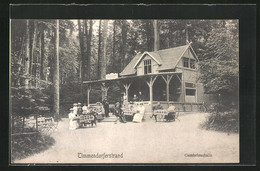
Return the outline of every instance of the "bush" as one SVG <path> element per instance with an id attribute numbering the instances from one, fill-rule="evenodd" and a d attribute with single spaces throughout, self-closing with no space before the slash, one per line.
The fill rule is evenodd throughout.
<path id="1" fill-rule="evenodd" d="M 55 143 L 55 141 L 52 137 L 40 134 L 41 133 L 37 133 L 33 134 L 26 134 L 14 135 L 12 136 L 11 151 L 11 159 L 12 161 L 17 160 L 19 160 L 27 157 L 33 154 L 38 153 L 47 149 Z"/>
<path id="2" fill-rule="evenodd" d="M 239 123 L 238 114 L 238 110 L 234 109 L 235 110 L 232 110 L 224 112 L 220 112 L 212 111 L 212 113 L 208 116 L 206 120 L 201 126 L 206 129 L 209 130 L 213 130 L 218 131 L 238 133 L 239 129 Z"/>

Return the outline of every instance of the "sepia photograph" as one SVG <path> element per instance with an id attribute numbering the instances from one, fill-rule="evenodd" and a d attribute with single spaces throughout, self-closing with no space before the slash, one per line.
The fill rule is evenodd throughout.
<path id="1" fill-rule="evenodd" d="M 147 164 L 160 163 L 240 163 L 239 120 L 239 19 L 85 19 L 81 19 L 10 19 L 10 129 L 10 156 L 11 164 L 70 164 L 79 163 L 83 164 L 104 163 L 113 164 L 128 163 Z"/>

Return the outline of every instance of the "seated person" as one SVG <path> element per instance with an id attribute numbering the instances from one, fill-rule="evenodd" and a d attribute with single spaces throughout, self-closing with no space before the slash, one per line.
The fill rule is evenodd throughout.
<path id="1" fill-rule="evenodd" d="M 168 109 L 167 108 L 168 113 L 169 114 L 165 116 L 166 121 L 170 121 L 171 120 L 175 121 L 175 114 L 176 114 L 175 110 L 175 106 L 172 104 L 171 103 Z"/>
<path id="2" fill-rule="evenodd" d="M 142 122 L 142 120 L 144 116 L 145 112 L 145 108 L 142 101 L 141 103 L 140 101 L 139 106 L 138 108 L 137 106 L 136 114 L 134 115 L 133 122 L 138 123 Z"/>
<path id="3" fill-rule="evenodd" d="M 163 108 L 160 102 L 158 102 L 156 106 L 153 107 L 153 111 L 156 110 L 162 110 Z M 157 115 L 156 115 L 153 113 L 151 117 L 151 118 L 154 117 L 155 117 L 156 123 L 157 121 Z"/>
<path id="4" fill-rule="evenodd" d="M 117 121 L 120 120 L 120 122 L 126 123 L 125 117 L 122 111 L 121 106 L 119 102 L 118 101 L 115 105 L 114 111 L 114 115 L 118 118 L 115 120 L 115 124 L 117 124 Z"/>
<path id="5" fill-rule="evenodd" d="M 96 106 L 95 108 L 97 113 L 100 114 L 105 114 L 105 113 L 102 103 L 98 102 L 97 101 Z"/>

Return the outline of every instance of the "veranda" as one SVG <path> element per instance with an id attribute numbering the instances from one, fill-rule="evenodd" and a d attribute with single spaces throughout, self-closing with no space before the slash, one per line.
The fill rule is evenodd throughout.
<path id="1" fill-rule="evenodd" d="M 182 76 L 182 72 L 164 72 L 162 73 L 134 76 L 120 77 L 113 79 L 100 80 L 92 81 L 83 81 L 84 86 L 85 85 L 87 93 L 87 105 L 94 103 L 90 101 L 90 99 L 92 90 L 94 86 L 100 86 L 104 93 L 109 96 L 109 91 L 111 91 L 111 87 L 116 85 L 120 87 L 122 91 L 126 94 L 127 100 L 128 102 L 133 101 L 134 94 L 138 96 L 138 92 L 142 92 L 144 105 L 146 108 L 146 114 L 150 115 L 153 107 L 157 102 L 161 102 L 161 104 L 166 110 L 171 102 L 173 103 L 179 111 L 199 111 L 202 104 L 195 99 L 195 102 L 187 102 L 187 97 L 185 93 L 185 85 Z"/>

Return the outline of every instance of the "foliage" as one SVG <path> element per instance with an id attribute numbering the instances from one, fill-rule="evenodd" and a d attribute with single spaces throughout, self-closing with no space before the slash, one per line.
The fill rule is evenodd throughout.
<path id="1" fill-rule="evenodd" d="M 220 104 L 215 104 L 213 108 L 214 110 L 213 111 L 212 110 L 210 115 L 208 115 L 205 122 L 201 124 L 201 127 L 206 129 L 208 130 L 212 130 L 226 132 L 231 133 L 229 132 L 238 133 L 239 129 L 239 123 L 238 110 L 234 109 L 225 111 L 226 112 L 217 112 L 215 109 L 220 108 L 222 108 L 222 106 L 217 106 Z"/>
<path id="2" fill-rule="evenodd" d="M 36 134 L 32 134 L 28 135 L 24 134 L 12 136 L 11 152 L 11 159 L 12 161 L 17 160 L 19 160 L 29 156 L 33 154 L 38 153 L 47 149 L 55 143 L 55 141 L 52 137 L 44 135 L 42 135 L 39 133 L 34 133 Z"/>
<path id="3" fill-rule="evenodd" d="M 40 109 L 39 111 L 39 107 L 50 107 L 50 99 L 48 95 L 45 94 L 49 94 L 48 89 L 40 90 L 42 89 L 36 88 L 27 89 L 21 88 L 12 88 L 11 93 L 12 91 L 11 101 L 12 111 L 12 115 L 27 116 L 28 116 L 31 114 L 39 114 L 43 115 L 47 113 L 42 113 Z"/>
<path id="4" fill-rule="evenodd" d="M 238 90 L 239 90 L 238 83 L 238 75 L 239 71 L 238 60 L 238 22 L 234 20 L 231 21 L 220 21 L 218 27 L 212 29 L 206 42 L 205 46 L 207 50 L 205 51 L 203 56 L 200 62 L 200 67 L 201 75 L 200 80 L 204 85 L 206 93 L 209 93 L 217 95 L 216 104 L 212 105 L 211 115 L 208 118 L 204 125 L 205 128 L 226 131 L 238 132 Z"/>
<path id="5" fill-rule="evenodd" d="M 201 78 L 200 78 L 204 86 L 207 93 L 219 94 L 220 98 L 220 103 L 229 103 L 229 104 L 233 103 L 237 104 L 238 103 L 236 94 L 238 94 L 238 68 L 239 70 L 238 63 L 238 34 L 237 29 L 239 24 L 236 22 L 227 21 L 223 27 L 215 28 L 209 33 L 209 37 L 205 45 L 207 51 L 205 51 L 200 63 Z M 233 97 L 233 99 L 230 98 Z"/>

